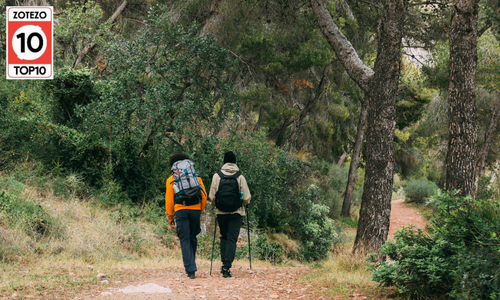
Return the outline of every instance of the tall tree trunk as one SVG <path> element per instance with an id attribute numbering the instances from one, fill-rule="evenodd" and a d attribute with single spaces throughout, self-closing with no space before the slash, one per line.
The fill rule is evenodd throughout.
<path id="1" fill-rule="evenodd" d="M 352 199 L 354 189 L 357 167 L 358 169 L 358 162 L 362 146 L 368 109 L 368 104 L 366 100 L 362 100 L 361 111 L 359 121 L 357 128 L 357 133 L 352 156 L 349 172 L 348 178 L 342 209 L 342 217 L 351 218 L 350 214 Z"/>
<path id="2" fill-rule="evenodd" d="M 494 110 L 489 127 L 485 135 L 485 141 L 478 154 L 478 177 L 479 179 L 483 176 L 485 168 L 486 159 L 490 145 L 497 127 L 498 122 L 500 118 L 500 93 L 497 93 L 498 102 Z"/>
<path id="3" fill-rule="evenodd" d="M 393 143 L 396 120 L 396 100 L 399 92 L 398 81 L 399 83 L 402 31 L 408 3 L 404 0 L 386 0 L 384 7 L 384 12 L 378 28 L 379 34 L 377 57 L 374 68 L 374 75 L 370 83 L 369 104 L 367 126 L 367 156 L 365 174 L 364 188 L 356 237 L 354 244 L 353 251 L 377 251 L 385 243 L 389 231 L 394 168 Z"/>
<path id="4" fill-rule="evenodd" d="M 378 50 L 374 70 L 367 67 L 360 59 L 352 45 L 342 33 L 331 17 L 324 0 L 311 0 L 313 11 L 321 31 L 333 49 L 349 75 L 369 97 L 367 133 L 367 156 L 364 189 L 356 238 L 352 251 L 377 251 L 386 241 L 389 227 L 394 165 L 393 150 L 393 142 L 395 126 L 395 105 L 398 92 L 398 85 L 400 69 L 400 55 L 403 25 L 408 3 L 404 0 L 386 0 L 384 5 L 382 18 L 379 23 Z"/>
<path id="5" fill-rule="evenodd" d="M 446 190 L 451 191 L 457 189 L 460 195 L 475 194 L 475 174 L 477 143 L 476 104 L 475 103 L 475 75 L 477 64 L 477 28 L 479 0 L 459 0 L 453 3 L 453 11 L 450 29 L 450 52 L 449 75 L 448 102 L 448 150 L 446 164 Z"/>

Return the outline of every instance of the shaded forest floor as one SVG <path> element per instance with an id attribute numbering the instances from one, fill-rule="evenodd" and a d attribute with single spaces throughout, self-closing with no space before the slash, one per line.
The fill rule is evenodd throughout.
<path id="1" fill-rule="evenodd" d="M 250 270 L 247 260 L 237 260 L 232 270 L 233 278 L 223 278 L 219 272 L 220 262 L 214 262 L 212 275 L 209 274 L 210 261 L 200 259 L 195 281 L 188 279 L 182 269 L 182 261 L 178 258 L 172 258 L 157 264 L 153 261 L 132 261 L 127 264 L 103 267 L 106 277 L 90 281 L 86 280 L 87 284 L 71 285 L 83 275 L 96 277 L 98 267 L 85 270 L 70 272 L 76 268 L 85 269 L 90 267 L 81 265 L 77 267 L 67 266 L 49 269 L 40 277 L 35 276 L 23 291 L 17 292 L 2 299 L 179 299 L 378 299 L 391 298 L 391 290 L 376 289 L 376 283 L 371 281 L 362 257 L 354 257 L 349 253 L 352 245 L 352 241 L 337 248 L 328 261 L 318 264 L 302 264 L 294 262 L 279 266 L 273 266 L 265 262 L 254 261 Z M 390 237 L 402 226 L 413 224 L 420 227 L 426 223 L 417 209 L 404 204 L 402 200 L 392 201 Z M 57 280 L 59 287 L 53 285 L 49 286 L 37 283 L 35 278 L 59 277 L 67 279 Z M 152 292 L 126 293 L 128 288 L 146 286 Z M 355 236 L 355 228 L 345 231 L 351 236 Z M 155 287 L 160 288 L 160 292 L 153 292 Z M 19 271 L 19 273 L 29 273 L 29 270 Z M 43 286 L 50 287 L 46 290 Z"/>

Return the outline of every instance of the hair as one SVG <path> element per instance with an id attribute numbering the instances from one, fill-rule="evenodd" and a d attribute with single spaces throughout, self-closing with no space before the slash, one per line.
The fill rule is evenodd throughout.
<path id="1" fill-rule="evenodd" d="M 186 159 L 189 159 L 189 155 L 188 155 L 184 153 L 177 153 L 172 155 L 171 155 L 169 159 L 170 167 L 172 167 L 175 162 Z"/>

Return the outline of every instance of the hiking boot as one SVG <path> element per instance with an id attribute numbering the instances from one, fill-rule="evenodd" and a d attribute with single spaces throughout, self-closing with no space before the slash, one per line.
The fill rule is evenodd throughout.
<path id="1" fill-rule="evenodd" d="M 229 269 L 222 269 L 222 271 L 221 271 L 224 278 L 228 278 L 232 277 L 231 273 Z"/>
<path id="2" fill-rule="evenodd" d="M 193 270 L 192 272 L 188 272 L 187 275 L 190 279 L 195 279 L 195 273 Z"/>

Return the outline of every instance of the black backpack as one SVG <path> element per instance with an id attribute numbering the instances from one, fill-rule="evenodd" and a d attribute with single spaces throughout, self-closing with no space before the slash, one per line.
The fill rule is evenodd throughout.
<path id="1" fill-rule="evenodd" d="M 219 175 L 220 179 L 218 190 L 215 195 L 215 207 L 220 210 L 224 212 L 232 212 L 236 210 L 242 206 L 242 198 L 240 193 L 239 186 L 237 179 L 241 174 L 240 172 L 236 172 L 235 174 L 231 175 L 225 175 L 220 171 L 216 173 Z"/>

